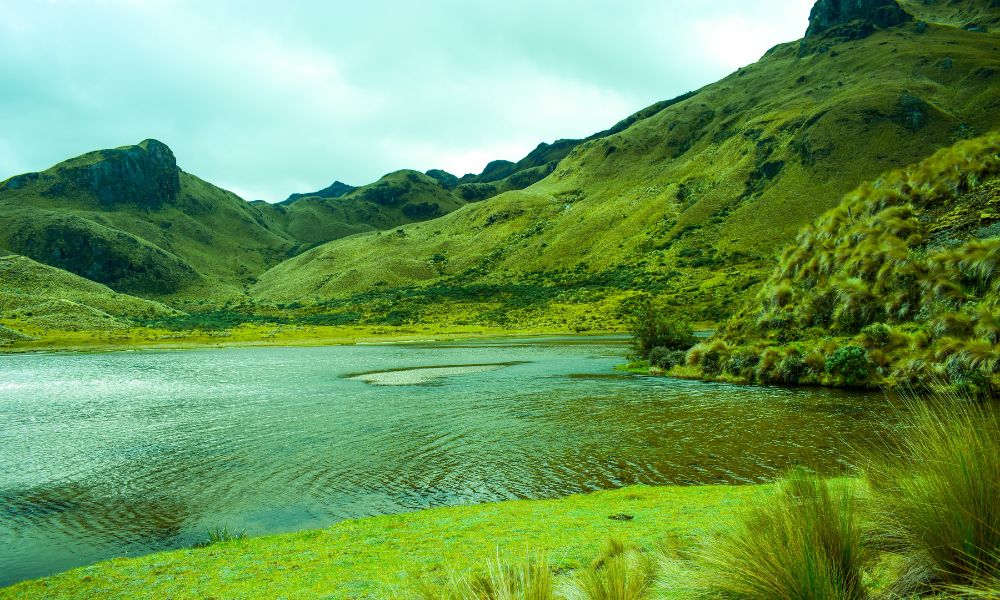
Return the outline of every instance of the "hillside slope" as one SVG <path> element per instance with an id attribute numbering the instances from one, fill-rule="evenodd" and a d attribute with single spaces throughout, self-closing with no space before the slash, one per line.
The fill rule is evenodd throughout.
<path id="1" fill-rule="evenodd" d="M 922 384 L 943 380 L 962 387 L 1000 389 L 1000 133 L 957 144 L 905 170 L 891 172 L 847 195 L 840 204 L 801 231 L 785 252 L 756 300 L 732 319 L 717 337 L 690 350 L 687 361 L 704 376 L 747 381 L 843 385 Z"/>
<path id="2" fill-rule="evenodd" d="M 909 164 L 959 139 L 1000 127 L 1000 36 L 919 20 L 882 29 L 853 19 L 796 42 L 773 47 L 761 60 L 617 133 L 576 146 L 546 178 L 523 191 L 506 193 L 429 222 L 406 226 L 395 232 L 362 235 L 326 244 L 278 265 L 261 276 L 250 292 L 264 303 L 315 303 L 319 310 L 390 301 L 408 320 L 441 319 L 440 305 L 428 303 L 429 298 L 471 304 L 453 318 L 498 322 L 568 304 L 594 307 L 589 324 L 607 323 L 635 294 L 652 293 L 700 318 L 721 319 L 731 313 L 740 294 L 764 279 L 775 254 L 805 224 L 833 206 L 845 192 L 887 169 Z"/>
<path id="3" fill-rule="evenodd" d="M 13 255 L 0 257 L 0 322 L 8 325 L 6 331 L 34 331 L 40 329 L 73 330 L 90 329 L 119 329 L 131 326 L 136 319 L 143 320 L 179 316 L 179 312 L 159 303 L 117 293 L 105 286 L 56 268 L 41 264 L 26 257 Z M 5 337 L 0 330 L 0 344 L 19 339 L 11 334 Z"/>

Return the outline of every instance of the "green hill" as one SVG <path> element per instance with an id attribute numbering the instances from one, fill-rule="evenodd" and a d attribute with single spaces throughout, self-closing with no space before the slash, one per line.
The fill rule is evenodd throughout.
<path id="1" fill-rule="evenodd" d="M 296 244 L 257 209 L 230 192 L 218 188 L 178 169 L 170 148 L 152 139 L 138 145 L 89 153 L 40 172 L 14 176 L 0 185 L 0 247 L 104 284 L 116 290 L 153 297 L 225 297 L 239 292 L 256 274 L 286 257 Z"/>
<path id="2" fill-rule="evenodd" d="M 756 301 L 728 322 L 717 338 L 697 346 L 688 355 L 688 362 L 703 376 L 747 381 L 844 385 L 919 385 L 931 381 L 948 382 L 963 387 L 1000 387 L 1000 134 L 994 134 L 960 143 L 904 170 L 890 172 L 848 194 L 840 204 L 803 229 L 786 249 Z"/>
<path id="3" fill-rule="evenodd" d="M 25 339 L 24 333 L 50 329 L 69 331 L 120 329 L 134 325 L 134 321 L 181 316 L 179 312 L 160 303 L 117 293 L 105 286 L 56 268 L 41 264 L 27 257 L 13 255 L 0 257 L 0 325 L 0 343 Z"/>
<path id="4" fill-rule="evenodd" d="M 960 139 L 1000 127 L 1000 35 L 972 31 L 930 16 L 944 14 L 937 5 L 925 15 L 922 3 L 906 4 L 914 18 L 883 29 L 853 13 L 800 41 L 776 46 L 758 62 L 661 109 L 621 131 L 576 145 L 548 176 L 523 191 L 505 193 L 428 222 L 405 226 L 392 233 L 374 233 L 331 242 L 284 262 L 260 276 L 250 293 L 264 303 L 314 303 L 313 310 L 395 311 L 400 322 L 447 319 L 497 323 L 545 320 L 558 326 L 564 319 L 583 328 L 619 324 L 632 299 L 650 293 L 700 319 L 725 319 L 743 295 L 766 278 L 775 254 L 805 225 L 830 208 L 850 189 L 886 170 L 909 164 Z"/>

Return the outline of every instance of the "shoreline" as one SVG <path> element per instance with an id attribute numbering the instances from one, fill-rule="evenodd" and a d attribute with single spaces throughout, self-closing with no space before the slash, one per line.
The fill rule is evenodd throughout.
<path id="1" fill-rule="evenodd" d="M 445 328 L 327 327 L 294 328 L 250 326 L 217 332 L 205 331 L 173 332 L 158 330 L 130 330 L 121 337 L 108 337 L 106 332 L 60 332 L 33 340 L 18 342 L 0 347 L 0 356 L 51 353 L 143 351 L 148 350 L 179 350 L 268 347 L 312 347 L 356 345 L 440 343 L 454 341 L 560 337 L 574 338 L 627 336 L 626 331 L 598 330 L 585 332 L 551 329 L 533 329 L 515 330 L 496 328 L 449 329 Z"/>

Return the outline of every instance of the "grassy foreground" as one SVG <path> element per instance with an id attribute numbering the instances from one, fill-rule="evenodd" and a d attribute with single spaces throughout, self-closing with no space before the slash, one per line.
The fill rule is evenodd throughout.
<path id="1" fill-rule="evenodd" d="M 1 589 L 0 598 L 398 598 L 421 577 L 436 585 L 475 569 L 499 554 L 518 556 L 529 550 L 545 552 L 558 572 L 586 567 L 607 539 L 620 536 L 650 549 L 667 538 L 682 546 L 693 545 L 703 536 L 731 524 L 740 511 L 774 490 L 772 485 L 755 486 L 633 487 L 554 500 L 520 501 L 445 508 L 341 522 L 326 529 L 229 541 L 198 549 L 186 549 L 133 558 L 113 560 Z M 631 515 L 631 520 L 610 519 L 618 515 Z"/>

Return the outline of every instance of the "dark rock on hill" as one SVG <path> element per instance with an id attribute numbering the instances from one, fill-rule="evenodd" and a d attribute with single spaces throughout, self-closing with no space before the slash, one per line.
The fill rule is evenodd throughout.
<path id="1" fill-rule="evenodd" d="M 810 14 L 809 26 L 806 34 L 807 38 L 819 35 L 831 31 L 840 38 L 858 39 L 871 34 L 877 28 L 885 28 L 895 26 L 912 19 L 911 15 L 903 10 L 895 0 L 819 0 L 814 6 Z"/>
<path id="2" fill-rule="evenodd" d="M 146 209 L 157 209 L 174 200 L 180 189 L 179 171 L 173 154 L 169 147 L 159 141 L 150 139 L 129 147 L 99 151 L 100 161 L 69 169 L 64 174 L 68 181 L 93 194 L 104 206 L 133 205 Z"/>

